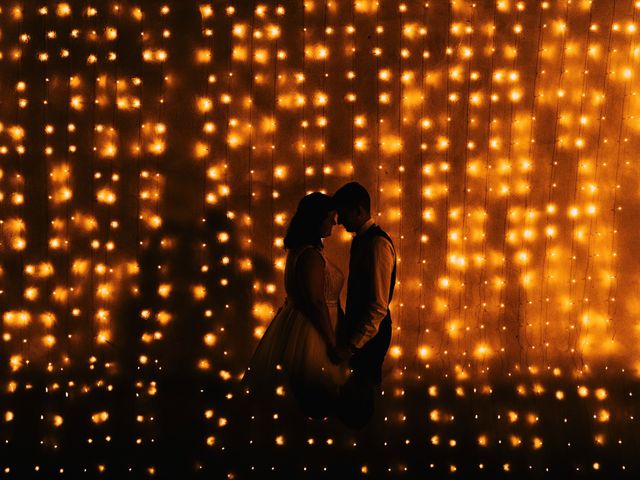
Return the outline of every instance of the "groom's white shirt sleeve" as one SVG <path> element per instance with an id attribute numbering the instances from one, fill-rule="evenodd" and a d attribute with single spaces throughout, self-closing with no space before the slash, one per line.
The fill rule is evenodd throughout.
<path id="1" fill-rule="evenodd" d="M 373 274 L 374 299 L 370 305 L 360 326 L 351 342 L 356 348 L 360 348 L 378 332 L 379 325 L 386 315 L 388 310 L 389 289 L 390 287 L 393 268 L 394 254 L 393 248 L 388 240 L 379 236 L 374 239 L 373 262 L 375 266 Z"/>

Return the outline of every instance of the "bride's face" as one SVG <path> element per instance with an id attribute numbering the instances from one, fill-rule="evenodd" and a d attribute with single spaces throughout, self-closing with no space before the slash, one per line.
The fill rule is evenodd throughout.
<path id="1" fill-rule="evenodd" d="M 321 235 L 323 238 L 331 235 L 333 226 L 336 225 L 336 211 L 332 209 L 328 214 L 323 221 L 321 225 Z"/>

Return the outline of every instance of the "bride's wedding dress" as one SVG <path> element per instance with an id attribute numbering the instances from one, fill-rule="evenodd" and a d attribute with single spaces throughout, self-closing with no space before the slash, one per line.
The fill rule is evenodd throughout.
<path id="1" fill-rule="evenodd" d="M 285 268 L 284 280 L 287 297 L 284 304 L 272 320 L 259 343 L 245 373 L 243 381 L 246 386 L 257 392 L 276 388 L 277 379 L 283 374 L 289 380 L 289 384 L 302 409 L 307 415 L 320 418 L 329 414 L 333 403 L 337 399 L 339 386 L 344 384 L 348 376 L 347 363 L 338 365 L 332 363 L 328 356 L 326 343 L 312 322 L 300 307 L 304 305 L 306 295 L 296 275 L 296 264 L 302 253 L 313 246 L 306 245 L 288 252 Z M 344 274 L 325 255 L 321 249 L 317 249 L 322 255 L 325 261 L 325 290 L 324 294 L 330 316 L 332 329 L 335 333 L 339 317 L 339 297 L 344 284 Z"/>

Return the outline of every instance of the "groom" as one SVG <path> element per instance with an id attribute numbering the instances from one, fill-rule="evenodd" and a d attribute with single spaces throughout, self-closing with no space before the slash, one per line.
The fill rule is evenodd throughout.
<path id="1" fill-rule="evenodd" d="M 350 232 L 356 233 L 351 244 L 345 317 L 337 333 L 337 345 L 332 355 L 336 361 L 349 360 L 353 375 L 341 391 L 338 414 L 346 424 L 358 428 L 364 426 L 372 416 L 374 388 L 381 384 L 383 362 L 391 340 L 391 318 L 389 308 L 393 293 L 396 276 L 396 255 L 392 240 L 384 230 L 374 223 L 370 213 L 370 196 L 366 189 L 358 182 L 350 182 L 341 187 L 333 196 L 338 216 L 337 222 Z"/>

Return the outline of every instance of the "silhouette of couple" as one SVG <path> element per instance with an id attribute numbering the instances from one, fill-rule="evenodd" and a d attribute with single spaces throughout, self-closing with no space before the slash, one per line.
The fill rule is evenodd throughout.
<path id="1" fill-rule="evenodd" d="M 287 257 L 284 276 L 286 300 L 268 327 L 257 347 L 243 378 L 244 383 L 252 393 L 273 392 L 274 380 L 279 373 L 284 375 L 303 412 L 309 417 L 322 418 L 333 414 L 351 428 L 362 428 L 373 415 L 374 394 L 381 381 L 382 365 L 391 340 L 391 318 L 389 308 L 395 283 L 396 255 L 392 240 L 370 217 L 370 197 L 366 189 L 356 181 L 344 185 L 331 197 L 319 192 L 309 194 L 302 198 L 290 222 L 284 241 Z M 324 253 L 322 239 L 329 236 L 337 220 L 338 224 L 355 234 L 351 245 L 345 310 L 340 306 L 340 294 L 344 284 L 344 275 Z"/>

